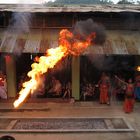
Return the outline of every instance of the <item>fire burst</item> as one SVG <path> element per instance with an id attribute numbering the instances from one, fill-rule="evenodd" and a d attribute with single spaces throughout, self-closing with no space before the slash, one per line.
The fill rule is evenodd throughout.
<path id="1" fill-rule="evenodd" d="M 23 83 L 21 91 L 19 93 L 19 98 L 13 103 L 15 108 L 17 108 L 26 98 L 29 94 L 34 92 L 35 88 L 36 90 L 38 86 L 37 76 L 38 77 L 43 74 L 47 72 L 49 68 L 53 68 L 56 64 L 59 61 L 64 57 L 68 55 L 69 54 L 76 55 L 80 55 L 87 47 L 91 45 L 92 40 L 95 39 L 95 33 L 90 34 L 87 38 L 81 40 L 77 35 L 77 37 L 72 34 L 71 32 L 66 29 L 64 29 L 60 31 L 59 44 L 60 44 L 59 47 L 55 48 L 52 48 L 48 50 L 45 56 L 42 56 L 34 61 L 37 61 L 31 65 L 32 69 L 32 70 L 27 73 L 28 77 L 30 77 L 30 80 L 24 83 Z"/>
<path id="2" fill-rule="evenodd" d="M 138 70 L 140 73 L 140 66 L 137 66 L 136 70 L 137 68 L 137 72 Z"/>

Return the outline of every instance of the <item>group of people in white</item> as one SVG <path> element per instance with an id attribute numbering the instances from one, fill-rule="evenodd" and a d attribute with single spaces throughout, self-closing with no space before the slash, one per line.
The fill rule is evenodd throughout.
<path id="1" fill-rule="evenodd" d="M 48 80 L 50 81 L 47 81 L 49 83 L 46 83 L 46 77 L 47 76 L 43 75 L 38 77 L 37 76 L 38 86 L 36 90 L 35 90 L 33 94 L 31 94 L 31 98 L 37 98 L 52 97 L 62 97 L 62 99 L 68 98 L 69 100 L 71 97 L 71 82 L 68 82 L 64 85 L 60 82 L 61 81 L 55 78 L 57 77 L 53 76 Z"/>
<path id="2" fill-rule="evenodd" d="M 47 91 L 47 94 L 52 94 L 52 95 L 61 97 L 61 95 L 64 100 L 66 97 L 70 99 L 71 97 L 71 82 L 68 82 L 67 85 L 66 83 L 64 87 L 59 80 L 54 77 L 52 77 L 52 84 L 51 88 Z"/>
<path id="3" fill-rule="evenodd" d="M 1 70 L 0 73 L 0 99 L 7 99 L 7 86 L 6 77 L 2 72 Z"/>

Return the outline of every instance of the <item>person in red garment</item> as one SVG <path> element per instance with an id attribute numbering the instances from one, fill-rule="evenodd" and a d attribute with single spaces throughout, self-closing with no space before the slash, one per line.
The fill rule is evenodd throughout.
<path id="1" fill-rule="evenodd" d="M 104 82 L 103 81 L 100 85 L 100 103 L 102 104 L 106 103 L 104 104 L 107 104 L 109 99 L 108 98 L 108 85 Z"/>
<path id="2" fill-rule="evenodd" d="M 125 113 L 129 113 L 133 111 L 134 105 L 134 84 L 132 83 L 132 79 L 129 79 L 128 83 L 126 83 L 127 85 L 125 98 L 124 105 L 124 109 Z"/>
<path id="3" fill-rule="evenodd" d="M 110 84 L 110 80 L 109 76 L 108 76 L 104 73 L 103 72 L 100 80 L 99 82 L 98 82 L 100 94 L 100 103 L 103 104 L 110 104 L 109 99 L 109 94 Z"/>
<path id="4" fill-rule="evenodd" d="M 135 99 L 134 98 L 134 83 L 133 85 L 131 77 L 128 81 L 128 83 L 120 79 L 116 76 L 117 79 L 125 84 L 126 84 L 126 90 L 124 104 L 124 109 L 125 113 L 131 113 L 133 111 Z"/>

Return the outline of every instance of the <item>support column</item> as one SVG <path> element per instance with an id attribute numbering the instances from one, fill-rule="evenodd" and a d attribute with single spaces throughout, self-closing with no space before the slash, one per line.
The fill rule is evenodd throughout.
<path id="1" fill-rule="evenodd" d="M 7 55 L 5 56 L 6 66 L 6 72 L 7 86 L 8 98 L 13 97 L 17 96 L 16 95 L 16 72 L 15 63 L 14 56 Z"/>
<path id="2" fill-rule="evenodd" d="M 135 70 L 135 75 L 139 75 L 140 73 L 140 71 L 137 70 L 137 67 L 140 66 L 140 63 L 139 56 L 135 56 L 135 66 L 136 72 Z"/>
<path id="3" fill-rule="evenodd" d="M 76 98 L 75 99 L 75 100 L 79 100 L 80 98 L 80 57 L 74 57 L 73 55 L 72 60 L 72 97 Z"/>

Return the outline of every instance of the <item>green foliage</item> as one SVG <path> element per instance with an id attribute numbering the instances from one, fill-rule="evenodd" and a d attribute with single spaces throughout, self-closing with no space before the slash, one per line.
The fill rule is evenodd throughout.
<path id="1" fill-rule="evenodd" d="M 116 4 L 135 4 L 134 0 L 121 0 Z"/>
<path id="2" fill-rule="evenodd" d="M 113 4 L 113 1 L 109 0 L 100 0 L 100 4 Z"/>
<path id="3" fill-rule="evenodd" d="M 137 4 L 140 4 L 140 1 L 138 0 L 137 0 Z"/>
<path id="4" fill-rule="evenodd" d="M 51 2 L 51 1 L 44 4 L 47 6 L 53 6 L 58 5 L 56 6 L 63 5 L 74 5 L 87 4 L 87 5 L 92 4 L 112 4 L 114 3 L 110 0 L 56 0 L 55 2 Z"/>

